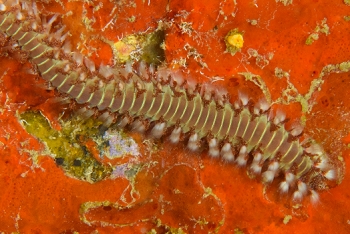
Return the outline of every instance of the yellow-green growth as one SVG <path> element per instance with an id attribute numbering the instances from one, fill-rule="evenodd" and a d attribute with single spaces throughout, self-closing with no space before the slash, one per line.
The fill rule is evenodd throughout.
<path id="1" fill-rule="evenodd" d="M 225 37 L 226 51 L 230 52 L 232 54 L 230 55 L 234 55 L 236 52 L 240 51 L 243 46 L 244 42 L 243 35 L 244 33 L 239 31 L 237 28 L 236 29 L 230 30 Z"/>
<path id="2" fill-rule="evenodd" d="M 114 43 L 113 48 L 116 53 L 116 58 L 119 62 L 123 63 L 129 61 L 135 61 L 142 60 L 149 64 L 160 65 L 165 59 L 164 45 L 165 37 L 165 33 L 161 28 L 155 31 L 147 34 L 137 34 L 129 35 Z"/>
<path id="3" fill-rule="evenodd" d="M 329 27 L 326 22 L 327 22 L 327 20 L 326 18 L 321 21 L 321 24 L 317 24 L 316 29 L 315 27 L 314 32 L 311 33 L 306 40 L 305 44 L 308 45 L 310 45 L 315 41 L 319 39 L 319 34 L 322 33 L 326 35 L 326 36 L 329 35 Z"/>
<path id="4" fill-rule="evenodd" d="M 56 164 L 60 166 L 65 172 L 69 176 L 74 178 L 92 183 L 99 181 L 109 176 L 112 170 L 110 166 L 103 165 L 94 158 L 86 148 L 80 143 L 81 139 L 88 139 L 93 135 L 98 133 L 98 126 L 102 123 L 98 123 L 91 119 L 82 122 L 77 119 L 73 119 L 62 124 L 62 130 L 58 131 L 52 128 L 46 118 L 39 112 L 36 112 L 28 111 L 30 112 L 25 112 L 20 115 L 20 120 L 28 133 L 30 133 L 46 145 L 47 149 L 51 152 L 51 156 L 55 159 Z"/>
<path id="5" fill-rule="evenodd" d="M 142 51 L 142 60 L 150 64 L 158 65 L 162 63 L 165 59 L 165 53 L 163 45 L 165 40 L 165 32 L 162 30 L 158 30 L 146 36 L 146 40 Z"/>

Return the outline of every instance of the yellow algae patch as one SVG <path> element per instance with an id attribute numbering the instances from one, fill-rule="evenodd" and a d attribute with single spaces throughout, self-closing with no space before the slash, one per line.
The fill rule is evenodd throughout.
<path id="1" fill-rule="evenodd" d="M 125 62 L 129 60 L 130 60 L 131 56 L 132 53 L 136 50 L 140 43 L 140 39 L 133 35 L 130 35 L 115 43 L 114 42 L 114 47 L 117 53 L 117 57 L 120 62 Z"/>
<path id="2" fill-rule="evenodd" d="M 137 61 L 141 60 L 149 64 L 153 64 L 157 65 L 162 63 L 165 59 L 164 45 L 165 37 L 165 33 L 162 29 L 146 34 L 135 34 L 127 36 L 118 41 L 113 44 L 113 48 L 115 53 L 115 59 L 119 62 L 124 63 L 128 61 Z"/>
<path id="3" fill-rule="evenodd" d="M 243 47 L 244 41 L 243 36 L 243 32 L 239 32 L 238 29 L 232 29 L 234 30 L 230 30 L 225 37 L 226 50 L 232 54 L 230 55 L 233 55 Z"/>
<path id="4" fill-rule="evenodd" d="M 113 169 L 108 165 L 104 165 L 97 161 L 87 149 L 79 140 L 81 138 L 89 138 L 94 135 L 99 134 L 98 122 L 92 119 L 84 121 L 73 119 L 62 124 L 62 130 L 58 131 L 52 128 L 48 120 L 39 112 L 28 111 L 20 114 L 19 119 L 26 131 L 31 134 L 43 143 L 46 147 L 47 152 L 50 152 L 50 156 L 55 160 L 56 164 L 62 168 L 68 176 L 81 180 L 93 183 L 100 181 L 109 176 Z"/>

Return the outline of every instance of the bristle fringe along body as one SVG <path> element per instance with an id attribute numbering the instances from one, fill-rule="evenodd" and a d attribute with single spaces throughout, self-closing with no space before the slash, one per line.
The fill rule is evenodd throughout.
<path id="1" fill-rule="evenodd" d="M 20 4 L 16 1 L 8 1 L 0 4 L 0 32 L 4 36 L 16 41 L 22 51 L 28 53 L 28 59 L 38 70 L 39 75 L 63 94 L 67 95 L 78 103 L 86 105 L 81 112 L 86 118 L 96 114 L 91 108 L 97 109 L 101 119 L 109 125 L 116 120 L 116 116 L 121 116 L 119 125 L 123 126 L 134 123 L 133 128 L 144 133 L 151 125 L 150 134 L 157 138 L 169 133 L 171 142 L 176 143 L 186 139 L 188 148 L 194 151 L 200 149 L 203 143 L 209 147 L 209 155 L 223 160 L 228 163 L 234 163 L 241 167 L 246 167 L 256 175 L 260 175 L 264 183 L 269 184 L 279 178 L 279 188 L 281 194 L 286 194 L 296 201 L 302 200 L 306 195 L 310 195 L 312 202 L 317 202 L 319 198 L 317 191 L 327 188 L 327 181 L 337 179 L 336 171 L 323 149 L 315 144 L 304 148 L 297 137 L 303 132 L 301 127 L 297 126 L 289 131 L 284 128 L 285 113 L 278 111 L 273 119 L 269 111 L 270 107 L 265 100 L 261 100 L 251 109 L 249 97 L 241 92 L 235 104 L 228 103 L 224 92 L 213 92 L 214 88 L 207 85 L 197 86 L 192 82 L 185 82 L 185 74 L 162 67 L 157 69 L 148 67 L 142 63 L 135 69 L 130 63 L 119 69 L 103 65 L 97 69 L 94 63 L 79 52 L 71 52 L 71 46 L 64 33 L 64 29 L 52 32 L 51 26 L 58 16 L 47 17 L 39 15 L 35 3 Z M 284 180 L 280 179 L 284 174 Z"/>

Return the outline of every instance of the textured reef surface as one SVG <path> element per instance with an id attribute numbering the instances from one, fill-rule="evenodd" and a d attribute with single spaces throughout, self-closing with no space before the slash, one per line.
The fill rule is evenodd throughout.
<path id="1" fill-rule="evenodd" d="M 350 6 L 348 1 L 303 1 L 209 1 L 104 1 L 0 1 L 0 185 L 2 194 L 0 200 L 0 231 L 26 233 L 273 233 L 346 232 L 350 230 L 348 175 L 345 171 L 348 161 L 350 138 L 350 105 L 347 95 L 350 84 L 350 42 L 348 36 Z"/>

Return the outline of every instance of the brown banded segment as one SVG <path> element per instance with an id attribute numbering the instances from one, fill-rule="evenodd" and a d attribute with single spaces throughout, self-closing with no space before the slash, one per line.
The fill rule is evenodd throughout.
<path id="1" fill-rule="evenodd" d="M 259 143 L 259 145 L 260 143 L 263 148 L 263 149 L 267 149 L 266 148 L 270 143 L 274 137 L 276 133 L 276 131 L 271 131 L 270 125 L 268 122 L 268 127 L 263 137 L 260 141 Z"/>
<path id="2" fill-rule="evenodd" d="M 282 162 L 291 166 L 296 158 L 301 154 L 299 151 L 299 144 L 297 142 L 293 141 L 290 146 L 290 150 L 286 153 L 284 155 L 282 151 L 281 154 L 282 152 L 281 162 Z"/>
<path id="3" fill-rule="evenodd" d="M 255 133 L 258 122 L 255 118 L 254 120 L 251 120 L 248 124 L 247 128 L 243 136 L 242 135 L 242 139 L 246 142 L 249 142 L 252 138 Z"/>
<path id="4" fill-rule="evenodd" d="M 200 115 L 198 120 L 196 126 L 194 126 L 196 130 L 196 131 L 200 132 L 205 124 L 209 115 L 210 110 L 210 106 L 209 105 L 205 105 L 202 110 L 201 115 Z M 205 135 L 201 135 L 201 137 L 203 136 Z"/>
<path id="5" fill-rule="evenodd" d="M 124 101 L 123 105 L 120 109 L 120 112 L 123 113 L 124 113 L 130 110 L 132 107 L 134 103 L 136 96 L 136 91 L 134 86 L 133 83 L 126 83 L 124 93 Z"/>
<path id="6" fill-rule="evenodd" d="M 311 159 L 307 156 L 305 155 L 299 158 L 302 158 L 302 161 L 298 164 L 297 175 L 296 173 L 297 178 L 299 178 L 303 175 L 309 171 L 312 165 L 313 164 Z"/>
<path id="7" fill-rule="evenodd" d="M 226 104 L 224 106 L 224 113 L 222 125 L 218 133 L 217 134 L 217 138 L 220 139 L 225 139 L 223 138 L 227 135 L 229 128 L 231 124 L 231 117 L 232 119 L 233 112 L 230 105 Z"/>
<path id="8" fill-rule="evenodd" d="M 23 46 L 27 45 L 28 44 L 33 40 L 34 40 L 37 35 L 35 34 L 37 33 L 31 32 L 26 32 L 28 33 L 24 33 L 22 37 L 18 39 L 19 44 Z"/>
<path id="9" fill-rule="evenodd" d="M 79 95 L 83 88 L 84 88 L 85 84 L 81 83 L 77 83 L 77 84 L 71 86 L 71 87 L 66 93 L 70 95 L 70 97 L 75 99 L 77 95 Z"/>
<path id="10" fill-rule="evenodd" d="M 51 70 L 55 70 L 55 65 L 56 61 L 48 58 L 47 57 L 44 61 L 38 64 L 37 65 L 40 72 L 43 77 L 46 74 Z M 46 81 L 47 79 L 51 77 L 49 77 L 46 75 L 45 77 Z"/>
<path id="11" fill-rule="evenodd" d="M 185 128 L 187 128 L 183 130 L 187 131 L 188 129 L 189 128 L 187 123 L 191 120 L 192 117 L 196 107 L 195 106 L 195 102 L 192 98 L 192 100 L 187 100 L 187 107 L 184 111 L 182 115 L 180 117 L 180 122 L 182 127 Z"/>
<path id="12" fill-rule="evenodd" d="M 208 113 L 207 118 L 203 126 L 200 131 L 202 133 L 199 135 L 203 136 L 207 135 L 208 132 L 211 131 L 213 125 L 216 118 L 216 103 L 213 101 L 208 105 L 209 109 L 208 107 L 209 112 Z"/>
<path id="13" fill-rule="evenodd" d="M 78 78 L 78 74 L 75 72 L 71 72 L 71 73 L 67 75 L 64 81 L 59 85 L 55 85 L 60 92 L 62 93 L 66 93 L 71 95 L 72 97 L 76 97 L 81 91 L 81 89 L 78 89 L 73 87 L 76 82 Z M 75 92 L 72 92 L 73 91 Z"/>
<path id="14" fill-rule="evenodd" d="M 202 113 L 203 105 L 201 98 L 199 95 L 196 95 L 193 99 L 195 105 L 195 109 L 194 110 L 192 116 L 187 124 L 190 128 L 196 126 Z"/>
<path id="15" fill-rule="evenodd" d="M 247 128 L 251 118 L 245 111 L 243 111 L 240 113 L 241 117 L 242 117 L 240 122 L 239 125 L 236 135 L 236 136 L 241 137 L 243 136 Z"/>
<path id="16" fill-rule="evenodd" d="M 39 44 L 40 44 L 38 40 L 38 39 L 35 38 L 27 44 L 23 45 L 22 48 L 23 50 L 28 51 L 32 50 L 33 48 Z"/>
<path id="17" fill-rule="evenodd" d="M 114 90 L 115 92 L 116 84 L 114 83 L 110 83 L 105 86 L 105 87 L 103 99 L 97 106 L 99 110 L 103 110 L 107 108 L 110 105 L 113 98 Z"/>
<path id="18" fill-rule="evenodd" d="M 87 104 L 91 107 L 95 107 L 101 100 L 103 93 L 102 94 L 103 90 L 99 89 L 98 89 L 94 91 L 93 94 L 93 95 L 90 100 Z"/>
<path id="19" fill-rule="evenodd" d="M 171 94 L 168 92 L 166 92 L 162 94 L 163 98 L 163 103 L 161 107 L 159 109 L 157 113 L 155 113 L 153 119 L 157 120 L 161 118 L 160 117 L 164 116 L 164 115 L 167 111 L 169 108 L 170 103 L 171 105 L 172 99 Z"/>
<path id="20" fill-rule="evenodd" d="M 153 105 L 151 107 L 147 112 L 147 115 L 151 118 L 153 119 L 154 116 L 159 110 L 162 106 L 164 101 L 164 97 L 163 94 L 159 94 L 155 97 L 154 98 Z"/>
<path id="21" fill-rule="evenodd" d="M 279 128 L 281 129 L 276 130 L 275 133 L 268 146 L 266 147 L 265 148 L 266 153 L 270 153 L 271 155 L 271 157 L 273 157 L 272 153 L 276 152 L 280 146 L 282 142 L 284 139 L 283 129 Z"/>
<path id="22" fill-rule="evenodd" d="M 241 121 L 241 115 L 235 116 L 233 114 L 233 118 L 231 120 L 231 125 L 229 130 L 228 131 L 228 135 L 231 142 L 235 139 L 236 139 L 236 133 L 238 129 L 240 121 Z"/>
<path id="23" fill-rule="evenodd" d="M 110 107 L 111 112 L 118 112 L 121 106 L 123 105 L 124 99 L 123 95 L 117 96 L 116 97 L 116 93 L 113 95 L 115 95 L 113 101 L 111 102 Z"/>
<path id="24" fill-rule="evenodd" d="M 178 105 L 178 107 L 169 120 L 174 123 L 176 123 L 176 121 L 180 119 L 180 118 L 184 112 L 187 106 L 187 98 L 183 95 L 182 95 L 177 99 L 179 100 Z"/>
<path id="25" fill-rule="evenodd" d="M 5 14 L 7 15 L 2 14 L 1 16 L 0 14 L 0 28 L 2 32 L 5 32 L 8 27 L 13 21 L 12 17 L 14 16 L 11 14 Z M 8 34 L 6 35 L 11 35 L 9 34 Z"/>
<path id="26" fill-rule="evenodd" d="M 57 87 L 62 84 L 62 83 L 66 81 L 67 77 L 67 75 L 64 75 L 59 73 L 57 76 L 51 77 L 54 78 L 50 81 L 52 86 Z"/>
<path id="27" fill-rule="evenodd" d="M 216 138 L 218 134 L 218 133 L 222 127 L 224 119 L 225 111 L 225 109 L 221 108 L 223 109 L 217 110 L 217 114 L 216 119 L 213 125 L 211 132 Z"/>
<path id="28" fill-rule="evenodd" d="M 145 95 L 145 99 L 143 104 L 141 108 L 138 113 L 140 115 L 145 115 L 152 106 L 154 101 L 153 93 L 154 93 L 153 87 L 151 84 L 150 87 L 146 89 Z"/>
<path id="29" fill-rule="evenodd" d="M 172 121 L 172 118 L 177 111 L 179 107 L 180 101 L 181 100 L 177 97 L 172 96 L 172 101 L 167 112 L 164 116 L 164 119 L 168 120 L 168 123 L 172 124 L 176 123 Z"/>
<path id="30" fill-rule="evenodd" d="M 86 103 L 90 98 L 92 95 L 90 91 L 90 88 L 88 83 L 85 83 L 85 84 L 81 91 L 76 98 L 77 103 L 80 104 Z"/>
<path id="31" fill-rule="evenodd" d="M 133 115 L 138 115 L 138 113 L 142 108 L 145 101 L 145 98 L 147 94 L 146 93 L 145 91 L 144 93 L 137 95 L 135 96 L 137 96 L 135 100 L 134 104 L 130 111 L 130 113 L 135 114 Z"/>

